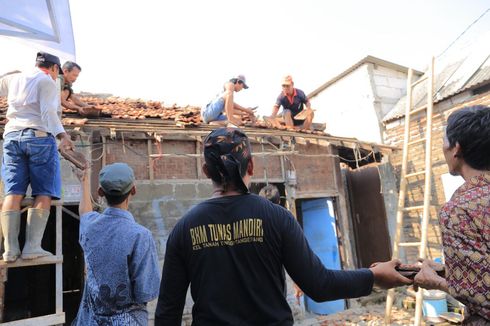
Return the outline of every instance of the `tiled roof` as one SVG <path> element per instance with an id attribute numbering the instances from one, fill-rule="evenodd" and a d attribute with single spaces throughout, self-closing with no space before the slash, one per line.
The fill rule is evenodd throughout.
<path id="1" fill-rule="evenodd" d="M 175 105 L 171 106 L 165 106 L 162 102 L 152 101 L 145 101 L 138 99 L 126 99 L 114 97 L 80 96 L 81 100 L 96 107 L 88 111 L 89 115 L 82 116 L 75 110 L 63 108 L 63 125 L 82 125 L 89 121 L 101 118 L 110 119 L 138 121 L 153 120 L 163 120 L 174 123 L 177 126 L 184 128 L 197 127 L 203 124 L 200 114 L 200 107 L 188 106 L 183 107 Z M 266 128 L 273 129 L 262 120 L 252 121 L 246 118 L 244 122 L 245 127 Z M 6 97 L 0 97 L 0 115 L 4 115 L 8 107 Z M 299 132 L 311 134 L 326 135 L 323 131 L 306 131 L 304 130 Z M 287 130 L 286 126 L 279 126 L 278 130 Z M 5 122 L 5 118 L 0 118 L 0 124 Z"/>

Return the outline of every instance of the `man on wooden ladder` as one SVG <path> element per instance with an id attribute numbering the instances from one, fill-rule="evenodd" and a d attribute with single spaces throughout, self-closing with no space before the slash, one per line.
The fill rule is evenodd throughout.
<path id="1" fill-rule="evenodd" d="M 7 75 L 0 80 L 0 95 L 8 95 L 7 122 L 3 136 L 3 157 L 1 171 L 5 195 L 0 218 L 5 250 L 2 258 L 7 262 L 14 262 L 20 256 L 24 259 L 31 259 L 53 255 L 40 247 L 45 228 L 49 217 L 52 198 L 61 199 L 61 178 L 60 165 L 55 137 L 60 140 L 60 148 L 65 150 L 71 149 L 73 145 L 61 122 L 60 98 L 55 81 L 62 72 L 59 58 L 48 53 L 38 52 L 36 59 L 36 68 L 33 72 Z M 26 240 L 21 255 L 18 239 L 20 230 L 21 202 L 26 193 L 30 184 L 34 201 L 33 206 L 27 210 Z"/>

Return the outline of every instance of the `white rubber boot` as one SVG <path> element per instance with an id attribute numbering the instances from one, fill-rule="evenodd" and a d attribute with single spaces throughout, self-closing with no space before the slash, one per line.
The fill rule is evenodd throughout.
<path id="1" fill-rule="evenodd" d="M 4 241 L 4 246 L 5 250 L 3 254 L 3 258 L 5 262 L 15 262 L 20 254 L 19 244 L 18 239 L 20 228 L 20 211 L 6 211 L 1 213 L 0 218 L 1 228 L 3 233 Z"/>
<path id="2" fill-rule="evenodd" d="M 41 248 L 41 243 L 46 225 L 49 217 L 50 211 L 48 210 L 33 208 L 29 208 L 27 216 L 26 233 L 26 239 L 24 247 L 22 252 L 21 259 L 33 259 L 46 256 L 53 256 L 53 254 Z"/>

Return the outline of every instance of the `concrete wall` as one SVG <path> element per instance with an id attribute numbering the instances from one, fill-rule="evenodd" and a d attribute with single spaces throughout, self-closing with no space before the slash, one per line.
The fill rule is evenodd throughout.
<path id="1" fill-rule="evenodd" d="M 375 107 L 379 122 L 382 121 L 383 117 L 391 110 L 402 96 L 406 94 L 407 73 L 402 72 L 387 68 L 383 66 L 368 64 L 372 66 L 372 78 L 374 85 L 374 91 L 379 105 Z"/>
<path id="2" fill-rule="evenodd" d="M 392 109 L 399 99 L 406 91 L 406 80 L 407 74 L 372 63 L 366 63 L 333 84 L 316 96 L 310 99 L 315 112 L 315 122 L 327 123 L 326 132 L 336 136 L 353 137 L 360 139 L 379 143 L 383 142 L 382 134 L 383 128 L 381 122 L 386 113 Z"/>
<path id="3" fill-rule="evenodd" d="M 367 65 L 363 65 L 355 70 L 351 73 L 330 86 L 312 99 L 311 98 L 312 108 L 316 109 L 314 121 L 319 122 L 326 123 L 326 132 L 336 136 L 353 137 L 367 141 L 381 142 L 381 137 L 376 114 L 373 108 L 374 96 Z"/>

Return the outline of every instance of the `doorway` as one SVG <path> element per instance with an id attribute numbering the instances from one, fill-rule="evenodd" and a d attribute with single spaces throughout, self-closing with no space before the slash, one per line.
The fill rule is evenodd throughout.
<path id="1" fill-rule="evenodd" d="M 357 256 L 357 267 L 368 267 L 375 262 L 386 261 L 391 259 L 391 245 L 383 196 L 381 190 L 380 175 L 377 166 L 366 166 L 356 169 L 347 169 L 346 173 L 347 181 L 347 185 L 350 201 L 352 219 L 353 231 L 355 239 Z"/>
<path id="2" fill-rule="evenodd" d="M 334 202 L 332 198 L 320 198 L 314 199 L 301 200 L 301 220 L 305 236 L 313 252 L 318 256 L 325 267 L 329 269 L 334 269 L 338 270 L 342 269 L 340 259 L 338 241 L 336 229 L 336 223 L 334 207 Z M 308 311 L 318 314 L 330 314 L 345 310 L 345 300 L 337 300 L 319 303 L 305 295 L 305 306 Z"/>

